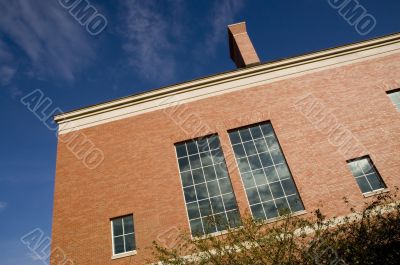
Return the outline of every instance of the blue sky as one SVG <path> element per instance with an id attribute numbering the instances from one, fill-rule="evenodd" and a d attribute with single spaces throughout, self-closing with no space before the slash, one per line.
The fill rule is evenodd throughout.
<path id="1" fill-rule="evenodd" d="M 226 28 L 227 24 L 243 21 L 247 22 L 248 31 L 262 62 L 266 62 L 384 35 L 400 31 L 400 0 L 360 0 L 360 2 L 377 21 L 376 27 L 367 35 L 361 35 L 350 25 L 324 0 L 185 1 L 181 0 L 173 1 L 138 1 L 120 0 L 110 1 L 92 0 L 88 1 L 108 20 L 107 28 L 100 34 L 92 37 L 56 0 L 0 0 L 0 117 L 2 121 L 0 133 L 0 265 L 21 265 L 42 264 L 20 241 L 21 237 L 35 228 L 41 228 L 47 237 L 51 235 L 52 207 L 57 137 L 19 101 L 23 96 L 38 88 L 53 101 L 53 106 L 66 111 L 188 80 L 235 69 L 229 57 Z"/>

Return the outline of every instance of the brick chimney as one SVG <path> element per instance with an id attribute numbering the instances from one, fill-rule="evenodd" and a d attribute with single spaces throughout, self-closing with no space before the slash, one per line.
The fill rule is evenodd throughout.
<path id="1" fill-rule="evenodd" d="M 260 61 L 258 56 L 248 35 L 246 28 L 246 23 L 244 22 L 228 25 L 229 44 L 230 50 L 230 56 L 238 68 L 248 67 L 260 64 Z"/>

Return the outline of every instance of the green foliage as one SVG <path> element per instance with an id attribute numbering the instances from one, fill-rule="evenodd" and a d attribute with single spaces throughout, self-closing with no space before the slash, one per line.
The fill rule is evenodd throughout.
<path id="1" fill-rule="evenodd" d="M 180 244 L 172 249 L 167 248 L 155 242 L 153 251 L 154 259 L 160 261 L 160 264 L 181 265 L 203 264 L 207 265 L 272 264 L 277 265 L 312 264 L 361 264 L 365 265 L 374 264 L 398 264 L 400 257 L 400 206 L 398 202 L 396 194 L 379 195 L 361 210 L 357 212 L 349 206 L 352 213 L 346 217 L 328 219 L 318 210 L 314 212 L 313 217 L 307 219 L 296 217 L 286 214 L 280 221 L 268 224 L 264 221 L 254 220 L 250 216 L 246 216 L 241 219 L 242 226 L 238 229 L 230 230 L 225 234 L 218 236 L 207 236 L 195 239 L 186 234 L 181 234 L 178 241 Z"/>

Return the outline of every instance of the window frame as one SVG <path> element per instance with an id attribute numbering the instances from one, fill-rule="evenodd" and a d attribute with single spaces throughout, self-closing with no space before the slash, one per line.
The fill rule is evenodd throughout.
<path id="1" fill-rule="evenodd" d="M 181 191 L 187 218 L 190 234 L 192 240 L 199 240 L 211 236 L 217 236 L 222 235 L 228 232 L 228 230 L 232 230 L 240 228 L 242 225 L 240 224 L 235 227 L 231 227 L 229 223 L 228 213 L 236 211 L 240 219 L 241 215 L 237 200 L 237 197 L 234 190 L 228 167 L 222 147 L 220 137 L 218 133 L 211 133 L 206 135 L 200 136 L 177 142 L 173 145 L 179 180 L 181 185 Z M 226 170 L 226 177 L 220 179 L 215 171 L 219 190 L 221 193 L 215 196 L 209 196 L 208 198 L 209 202 L 211 198 L 222 197 L 228 194 L 232 194 L 236 207 L 236 209 L 227 210 L 224 200 L 222 204 L 225 211 L 216 213 L 211 209 L 211 213 L 208 217 L 216 215 L 223 214 L 228 218 L 228 225 L 226 229 L 207 233 L 204 226 L 203 221 L 201 221 L 203 230 L 203 235 L 194 235 L 192 231 L 191 222 L 192 220 L 189 215 L 188 204 L 196 202 L 200 210 L 199 201 L 197 197 L 197 191 L 195 190 L 196 201 L 186 202 L 185 193 L 185 188 L 189 187 L 184 185 L 181 173 L 184 172 L 194 172 L 190 163 L 189 156 L 207 152 L 207 151 L 200 152 L 200 150 L 195 154 L 189 154 L 189 152 L 186 143 L 207 139 L 211 137 L 216 137 L 218 140 L 219 147 L 213 150 L 208 139 L 207 141 L 209 149 L 208 153 L 219 149 L 223 160 L 222 162 L 215 162 L 212 156 L 212 168 L 223 163 Z M 232 192 L 230 193 L 223 193 L 221 189 L 219 181 L 221 179 L 228 179 L 231 186 Z M 189 170 L 181 171 L 179 159 L 188 157 Z M 186 152 L 186 156 L 179 156 L 177 146 L 185 143 Z M 203 162 L 201 162 L 201 167 L 194 170 L 202 169 L 208 195 L 210 195 L 207 184 L 208 182 L 212 182 L 215 180 L 208 181 L 205 175 Z M 195 183 L 192 175 L 193 184 L 189 185 L 194 187 L 199 184 L 204 184 L 202 183 Z M 201 219 L 208 218 L 202 216 L 200 211 L 200 217 L 195 219 Z M 208 200 L 207 199 L 201 199 L 200 201 Z M 211 167 L 208 165 L 204 167 Z M 212 207 L 211 203 L 209 207 Z"/>
<path id="2" fill-rule="evenodd" d="M 371 158 L 370 155 L 365 155 L 363 156 L 346 160 L 346 165 L 356 183 L 357 186 L 364 197 L 368 197 L 370 196 L 388 191 L 388 188 L 383 178 L 377 169 L 377 168 Z M 376 175 L 383 185 L 383 188 L 381 188 L 374 190 L 373 191 L 372 186 L 366 176 L 371 173 L 365 174 L 365 173 L 361 167 L 362 174 L 363 172 L 362 176 L 355 176 L 349 165 L 350 163 L 363 160 L 364 159 L 366 159 L 372 167 L 373 170 Z M 367 181 L 372 190 L 367 192 L 363 192 L 360 186 L 357 181 L 357 177 L 364 177 Z"/>
<path id="3" fill-rule="evenodd" d="M 233 128 L 228 130 L 228 138 L 230 142 L 230 146 L 236 165 L 246 199 L 252 218 L 256 218 L 253 214 L 251 207 L 252 203 L 250 203 L 249 198 L 247 193 L 247 189 L 243 179 L 242 174 L 246 174 L 250 172 L 255 171 L 250 168 L 249 172 L 242 173 L 239 164 L 239 159 L 246 158 L 249 163 L 248 156 L 245 149 L 245 155 L 239 158 L 237 158 L 235 153 L 234 146 L 238 144 L 233 144 L 230 135 L 231 132 L 237 131 L 241 140 L 239 144 L 244 145 L 242 144 L 249 141 L 243 141 L 239 132 L 241 130 L 247 128 L 250 130 L 250 128 L 263 125 L 264 124 L 270 125 L 276 141 L 278 149 L 270 149 L 267 143 L 267 153 L 271 156 L 271 151 L 280 150 L 283 158 L 283 164 L 286 165 L 289 174 L 292 181 L 297 193 L 287 196 L 284 191 L 285 196 L 278 199 L 285 198 L 288 203 L 287 197 L 292 196 L 297 196 L 303 209 L 298 211 L 291 211 L 291 216 L 298 216 L 306 213 L 307 212 L 298 187 L 291 170 L 287 161 L 286 156 L 283 150 L 280 142 L 271 120 L 267 120 Z M 282 217 L 278 212 L 278 216 L 270 218 L 268 218 L 264 210 L 265 219 L 258 219 L 265 223 L 271 223 L 282 219 L 283 215 Z M 266 141 L 266 137 L 263 132 L 263 137 L 254 139 L 252 135 L 251 141 L 255 144 L 255 140 L 264 139 L 262 140 Z M 259 192 L 257 183 L 254 184 L 257 185 L 251 188 L 256 188 L 260 199 L 262 198 Z M 279 183 L 283 190 L 282 182 L 279 178 L 279 181 L 273 183 Z M 272 167 L 276 170 L 276 165 L 282 165 L 273 163 Z M 263 184 L 260 186 L 266 185 L 270 186 L 269 182 L 267 184 Z M 261 206 L 265 203 L 261 201 Z M 257 151 L 257 155 L 261 154 Z M 275 199 L 271 199 L 275 203 Z M 272 189 L 271 192 L 272 195 Z"/>
<path id="4" fill-rule="evenodd" d="M 112 255 L 112 259 L 116 259 L 125 257 L 135 255 L 137 254 L 136 235 L 134 223 L 134 217 L 132 213 L 131 214 L 127 214 L 115 217 L 109 219 L 110 223 L 111 231 L 111 235 Z M 115 248 L 114 237 L 115 239 L 114 233 L 114 229 L 113 224 L 114 220 L 119 220 L 117 219 L 122 219 L 122 226 L 123 232 L 121 236 L 123 236 L 124 242 L 124 249 L 126 249 L 125 236 L 128 235 L 133 234 L 133 238 L 135 246 L 135 250 L 126 251 L 116 254 L 115 252 Z M 123 218 L 127 217 L 129 216 L 133 217 L 132 218 L 132 225 L 133 231 L 134 232 L 125 234 L 124 231 L 124 225 Z"/>
<path id="5" fill-rule="evenodd" d="M 395 101 L 394 103 L 390 96 L 390 94 L 397 93 L 399 93 L 399 99 L 400 97 L 400 88 L 395 88 L 397 89 L 394 89 L 386 91 L 386 95 L 388 96 L 390 101 L 394 107 L 395 107 L 398 112 L 400 112 L 400 104 L 396 104 Z"/>

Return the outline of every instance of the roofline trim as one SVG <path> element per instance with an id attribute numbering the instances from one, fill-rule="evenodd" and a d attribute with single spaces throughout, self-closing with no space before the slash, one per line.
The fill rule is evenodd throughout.
<path id="1" fill-rule="evenodd" d="M 61 114 L 56 115 L 54 119 L 59 125 L 69 122 L 119 109 L 150 102 L 159 99 L 169 96 L 177 95 L 194 91 L 211 86 L 264 74 L 280 70 L 292 68 L 325 60 L 331 59 L 336 57 L 343 56 L 394 44 L 400 43 L 400 33 L 394 34 L 374 39 L 312 53 L 268 63 L 224 73 L 166 87 L 103 103 Z"/>

